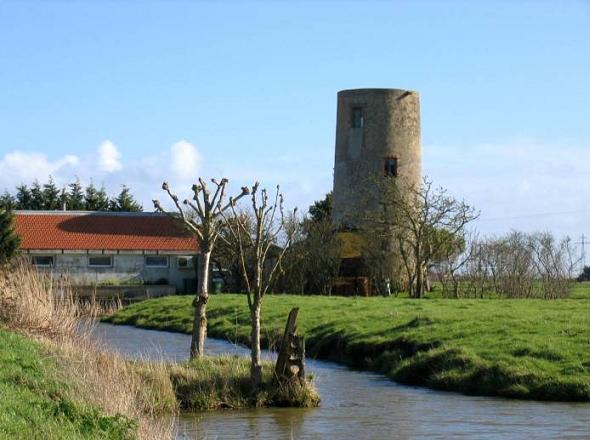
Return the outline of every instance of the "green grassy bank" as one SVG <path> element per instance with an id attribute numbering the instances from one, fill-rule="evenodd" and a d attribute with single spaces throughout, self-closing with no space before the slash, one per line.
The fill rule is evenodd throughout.
<path id="1" fill-rule="evenodd" d="M 61 377 L 57 363 L 36 343 L 22 336 L 0 329 L 0 438 L 13 439 L 33 439 L 37 438 L 68 439 L 76 438 L 99 439 L 109 438 L 126 439 L 135 438 L 136 422 L 121 416 L 106 416 L 96 408 L 68 397 L 66 392 L 72 385 Z"/>
<path id="2" fill-rule="evenodd" d="M 299 328 L 305 334 L 308 356 L 338 361 L 359 368 L 376 370 L 399 382 L 478 395 L 487 395 L 539 400 L 590 401 L 590 301 L 584 299 L 546 300 L 459 300 L 437 299 L 414 300 L 397 298 L 356 298 L 280 295 L 270 295 L 265 298 L 263 310 L 263 332 L 266 345 L 275 343 L 282 331 L 290 307 L 300 307 Z M 104 320 L 110 323 L 189 333 L 192 325 L 192 297 L 175 296 L 141 302 L 121 310 Z M 222 294 L 210 297 L 208 313 L 210 336 L 248 343 L 249 332 L 246 299 L 241 295 Z"/>
<path id="3" fill-rule="evenodd" d="M 134 439 L 139 437 L 158 438 L 159 432 L 138 432 L 138 420 L 120 415 L 107 415 L 100 407 L 88 403 L 75 378 L 71 365 L 63 365 L 77 355 L 65 357 L 58 350 L 8 330 L 0 329 L 0 439 L 31 439 L 40 438 L 63 439 L 81 438 L 90 439 Z M 271 382 L 272 365 L 268 363 L 263 364 L 263 386 L 253 391 L 249 379 L 249 363 L 248 359 L 225 356 L 217 356 L 176 364 L 158 364 L 139 362 L 129 362 L 126 372 L 140 379 L 141 396 L 137 399 L 154 414 L 173 414 L 178 410 L 204 410 L 226 408 L 243 408 L 277 406 L 293 406 L 304 407 L 317 406 L 319 398 L 312 385 L 295 383 L 278 387 Z M 113 361 L 106 356 L 98 361 L 104 363 L 103 368 L 112 369 Z M 96 361 L 79 358 L 75 362 Z"/>

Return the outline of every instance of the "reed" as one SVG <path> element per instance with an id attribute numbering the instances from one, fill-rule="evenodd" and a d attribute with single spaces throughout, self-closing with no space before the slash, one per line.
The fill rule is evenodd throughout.
<path id="1" fill-rule="evenodd" d="M 97 304 L 78 304 L 66 280 L 37 272 L 21 261 L 9 267 L 4 267 L 0 273 L 0 324 L 6 329 L 20 333 L 38 342 L 46 355 L 59 367 L 52 371 L 56 380 L 67 385 L 60 397 L 99 409 L 101 413 L 115 417 L 124 417 L 137 422 L 136 436 L 143 439 L 158 439 L 171 438 L 173 433 L 171 418 L 157 417 L 163 412 L 177 411 L 178 407 L 168 374 L 168 367 L 162 362 L 143 363 L 141 373 L 134 364 L 107 350 L 91 337 L 93 319 L 102 311 Z"/>

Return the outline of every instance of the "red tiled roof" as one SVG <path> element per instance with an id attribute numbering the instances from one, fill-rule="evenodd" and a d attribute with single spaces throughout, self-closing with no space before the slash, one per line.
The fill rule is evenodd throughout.
<path id="1" fill-rule="evenodd" d="M 179 222 L 165 214 L 147 213 L 63 212 L 17 211 L 15 217 L 15 230 L 22 240 L 21 248 L 25 250 L 33 249 L 40 250 L 116 250 L 179 251 L 196 252 L 198 248 L 195 238 L 185 231 Z"/>

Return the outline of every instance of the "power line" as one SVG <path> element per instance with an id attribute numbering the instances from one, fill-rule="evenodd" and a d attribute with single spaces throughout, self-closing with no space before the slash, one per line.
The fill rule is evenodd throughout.
<path id="1" fill-rule="evenodd" d="M 579 242 L 574 243 L 577 244 L 581 244 L 581 255 L 582 267 L 583 269 L 586 265 L 585 254 L 585 246 L 586 244 L 590 244 L 590 241 L 586 241 L 586 237 L 585 234 L 582 234 L 581 237 L 581 241 Z"/>
<path id="2" fill-rule="evenodd" d="M 590 211 L 586 210 L 580 210 L 576 211 L 549 212 L 532 214 L 528 214 L 515 216 L 495 217 L 491 218 L 479 218 L 478 221 L 494 221 L 516 219 L 532 218 L 541 217 L 545 217 L 558 215 L 581 214 L 586 214 L 590 213 Z"/>

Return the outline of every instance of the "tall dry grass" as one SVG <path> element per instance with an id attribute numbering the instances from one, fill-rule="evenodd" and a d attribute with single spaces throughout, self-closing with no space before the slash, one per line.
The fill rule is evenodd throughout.
<path id="1" fill-rule="evenodd" d="M 164 411 L 177 410 L 177 403 L 166 367 L 163 362 L 142 363 L 141 368 L 118 355 L 108 351 L 91 337 L 92 324 L 101 309 L 95 304 L 80 305 L 75 299 L 71 289 L 65 280 L 53 278 L 50 274 L 39 273 L 23 262 L 17 262 L 13 266 L 0 268 L 0 324 L 12 330 L 22 333 L 39 341 L 50 355 L 55 357 L 60 367 L 60 373 L 65 381 L 73 385 L 66 391 L 72 399 L 99 407 L 105 414 L 126 416 L 138 421 L 138 437 L 144 439 L 160 439 L 171 438 L 173 434 L 172 417 L 158 417 Z"/>

